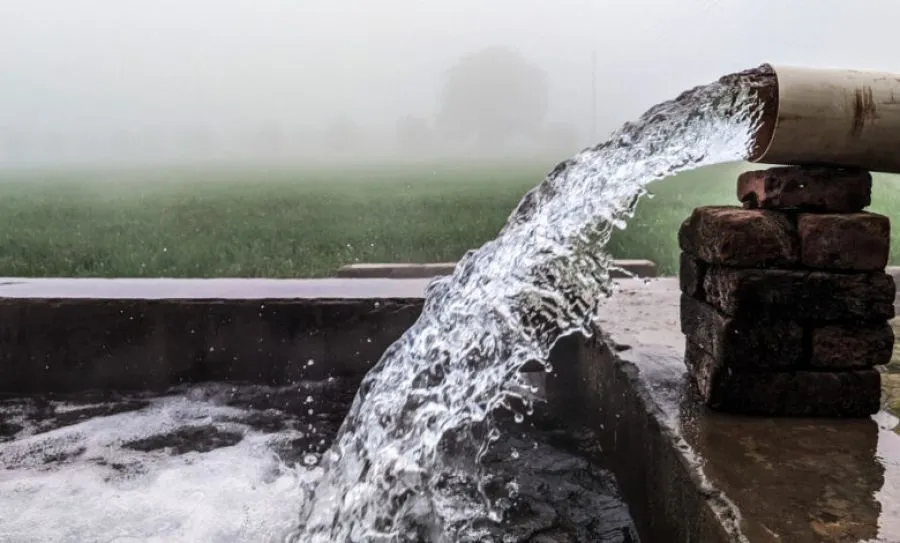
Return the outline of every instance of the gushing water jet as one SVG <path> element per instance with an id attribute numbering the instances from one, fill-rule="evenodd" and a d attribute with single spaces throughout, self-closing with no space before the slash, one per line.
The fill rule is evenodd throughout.
<path id="1" fill-rule="evenodd" d="M 649 182 L 702 166 L 745 159 L 786 164 L 821 164 L 900 172 L 900 160 L 890 156 L 900 142 L 900 111 L 893 98 L 900 95 L 900 80 L 884 74 L 781 68 L 763 65 L 684 92 L 677 99 L 656 105 L 635 122 L 624 125 L 607 140 L 557 165 L 519 204 L 496 239 L 465 255 L 451 275 L 432 282 L 421 317 L 385 354 L 365 380 L 324 464 L 324 476 L 310 492 L 295 540 L 307 543 L 331 541 L 420 541 L 425 533 L 435 542 L 494 541 L 486 525 L 501 521 L 511 494 L 494 496 L 478 461 L 498 435 L 493 413 L 519 400 L 528 410 L 530 399 L 522 396 L 521 367 L 535 360 L 546 360 L 557 339 L 575 333 L 592 334 L 600 300 L 611 293 L 608 255 L 602 250 L 615 228 L 624 228 Z"/>

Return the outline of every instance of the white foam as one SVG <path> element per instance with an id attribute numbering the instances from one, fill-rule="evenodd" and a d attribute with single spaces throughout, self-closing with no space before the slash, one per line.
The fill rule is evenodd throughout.
<path id="1" fill-rule="evenodd" d="M 162 543 L 241 542 L 278 541 L 296 524 L 303 501 L 303 486 L 318 477 L 318 470 L 302 466 L 285 466 L 270 447 L 279 441 L 300 435 L 290 429 L 276 434 L 259 433 L 231 420 L 245 411 L 181 398 L 159 399 L 143 410 L 92 419 L 60 429 L 0 444 L 0 541 L 22 543 L 158 542 Z M 239 431 L 246 436 L 238 444 L 203 453 L 172 455 L 165 451 L 143 452 L 120 448 L 122 443 L 186 427 L 210 424 L 223 431 Z M 48 459 L 70 456 L 74 459 L 47 463 Z"/>

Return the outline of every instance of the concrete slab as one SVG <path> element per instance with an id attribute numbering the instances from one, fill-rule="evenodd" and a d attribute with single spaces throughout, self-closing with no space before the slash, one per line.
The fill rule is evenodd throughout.
<path id="1" fill-rule="evenodd" d="M 456 266 L 456 262 L 444 262 L 440 263 L 361 263 L 345 265 L 338 269 L 336 275 L 342 278 L 391 278 L 395 279 L 426 278 L 452 274 Z M 658 277 L 658 266 L 653 261 L 636 259 L 614 260 L 613 265 L 639 277 Z M 610 274 L 614 278 L 624 278 L 628 276 L 617 269 L 613 269 Z"/>
<path id="2" fill-rule="evenodd" d="M 360 299 L 421 298 L 430 279 L 397 281 L 389 279 L 252 279 L 148 279 L 61 278 L 0 278 L 0 298 L 63 299 L 196 300 L 210 299 L 251 300 L 278 299 L 282 300 L 301 299 Z"/>
<path id="3" fill-rule="evenodd" d="M 900 266 L 888 266 L 885 270 L 886 273 L 893 276 L 899 283 L 900 281 Z"/>
<path id="4" fill-rule="evenodd" d="M 899 419 L 885 412 L 863 420 L 759 418 L 720 415 L 704 408 L 689 382 L 683 363 L 684 342 L 678 327 L 678 284 L 674 279 L 622 282 L 622 291 L 605 303 L 599 325 L 609 342 L 571 338 L 564 342 L 557 357 L 558 377 L 548 384 L 551 404 L 567 409 L 562 415 L 582 421 L 595 430 L 645 541 L 688 542 L 884 542 L 900 542 L 900 438 L 895 431 Z"/>
<path id="5" fill-rule="evenodd" d="M 351 264 L 340 267 L 336 272 L 336 276 L 342 278 L 426 278 L 453 274 L 457 262 L 442 262 L 440 263 L 363 263 Z"/>

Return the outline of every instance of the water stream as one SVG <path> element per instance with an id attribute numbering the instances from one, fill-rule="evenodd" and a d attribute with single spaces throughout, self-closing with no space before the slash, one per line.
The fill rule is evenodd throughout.
<path id="1" fill-rule="evenodd" d="M 305 493 L 300 525 L 288 540 L 302 543 L 361 542 L 466 542 L 503 541 L 496 529 L 518 496 L 516 481 L 496 481 L 483 468 L 481 459 L 500 434 L 495 415 L 503 409 L 516 409 L 515 419 L 521 420 L 531 408 L 519 371 L 528 362 L 545 362 L 557 338 L 573 333 L 589 334 L 600 301 L 611 293 L 608 255 L 602 250 L 615 228 L 623 228 L 650 182 L 696 167 L 746 158 L 763 111 L 758 91 L 773 84 L 774 74 L 766 67 L 730 75 L 651 108 L 638 121 L 624 125 L 605 142 L 585 150 L 554 168 L 543 182 L 525 196 L 497 237 L 463 257 L 453 274 L 430 284 L 422 316 L 386 353 L 366 377 L 330 450 L 322 457 L 322 476 Z"/>

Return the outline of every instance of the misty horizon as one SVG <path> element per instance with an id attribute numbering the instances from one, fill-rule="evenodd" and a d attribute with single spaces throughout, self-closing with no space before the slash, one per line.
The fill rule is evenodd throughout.
<path id="1" fill-rule="evenodd" d="M 35 0 L 30 2 L 0 1 L 0 164 L 129 161 L 158 162 L 235 159 L 287 160 L 318 156 L 514 155 L 537 152 L 561 156 L 602 140 L 615 128 L 684 89 L 763 62 L 900 71 L 900 59 L 890 56 L 891 22 L 900 19 L 900 3 L 882 0 L 851 3 L 832 0 L 729 2 L 702 0 L 674 3 L 658 0 L 626 2 L 563 0 L 552 4 L 540 1 L 440 2 L 384 1 L 376 5 L 357 0 L 311 1 L 265 0 L 237 4 L 198 0 L 144 2 Z M 546 108 L 533 134 L 499 146 L 487 137 L 457 147 L 435 135 L 427 146 L 416 141 L 436 132 L 447 73 L 461 58 L 491 48 L 503 48 L 514 52 L 546 74 Z M 523 118 L 533 112 L 530 106 L 521 107 Z M 409 127 L 403 140 L 400 124 Z"/>

